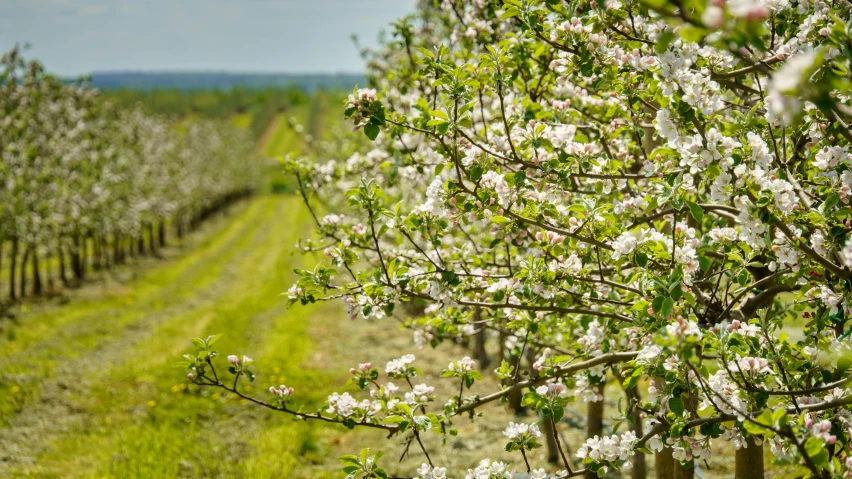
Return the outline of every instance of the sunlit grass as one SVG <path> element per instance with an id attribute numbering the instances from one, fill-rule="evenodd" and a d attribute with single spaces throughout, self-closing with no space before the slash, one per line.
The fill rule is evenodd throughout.
<path id="1" fill-rule="evenodd" d="M 246 130 L 250 128 L 253 117 L 251 113 L 237 113 L 232 115 L 229 120 L 232 125 L 238 128 Z"/>
<path id="2" fill-rule="evenodd" d="M 76 382 L 62 398 L 72 404 L 73 415 L 35 429 L 43 446 L 34 461 L 1 472 L 14 477 L 34 474 L 40 477 L 318 477 L 298 475 L 302 461 L 322 461 L 324 451 L 319 438 L 327 428 L 308 425 L 239 402 L 218 392 L 186 385 L 185 372 L 171 367 L 181 354 L 190 350 L 190 337 L 224 332 L 225 336 L 218 346 L 224 354 L 232 352 L 258 354 L 258 383 L 246 387 L 259 396 L 272 384 L 289 383 L 300 389 L 302 400 L 316 403 L 327 391 L 331 379 L 325 371 L 305 366 L 313 345 L 304 328 L 329 313 L 328 306 L 287 310 L 280 296 L 301 258 L 290 253 L 297 237 L 308 234 L 307 214 L 294 197 L 258 198 L 229 224 L 175 262 L 152 270 L 128 286 L 125 292 L 59 306 L 45 306 L 21 323 L 19 340 L 7 343 L 17 354 L 3 352 L 3 375 L 4 388 L 18 387 L 17 393 L 0 395 L 8 423 L 2 434 L 13 433 L 19 422 L 23 422 L 31 404 L 44 411 L 52 411 L 49 398 L 43 397 L 56 388 L 39 386 L 63 381 Z M 56 375 L 69 370 L 56 361 L 80 364 L 80 377 Z"/>
<path id="3" fill-rule="evenodd" d="M 304 117 L 306 113 L 304 107 L 299 107 L 279 115 L 272 121 L 261 142 L 261 150 L 264 155 L 268 157 L 277 157 L 281 156 L 286 152 L 298 151 L 301 147 L 303 139 L 300 134 L 296 131 L 295 126 L 304 121 Z"/>

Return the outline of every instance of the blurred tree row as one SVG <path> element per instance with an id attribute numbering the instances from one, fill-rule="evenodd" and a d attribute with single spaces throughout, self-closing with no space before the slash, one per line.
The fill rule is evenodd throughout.
<path id="1" fill-rule="evenodd" d="M 254 142 L 249 132 L 233 127 L 229 122 L 212 119 L 190 119 L 175 125 L 174 121 L 145 111 L 143 107 L 123 108 L 101 98 L 101 93 L 84 83 L 68 84 L 48 74 L 38 62 L 25 60 L 16 48 L 0 57 L 0 272 L 7 277 L 8 297 L 13 300 L 26 294 L 41 294 L 59 282 L 67 284 L 81 281 L 90 269 L 106 268 L 125 261 L 129 256 L 154 251 L 166 243 L 169 229 L 180 236 L 217 210 L 255 189 L 261 172 L 259 162 L 253 160 Z"/>
<path id="2" fill-rule="evenodd" d="M 298 87 L 278 88 L 269 88 L 260 90 L 237 87 L 230 90 L 200 90 L 186 91 L 175 89 L 136 90 L 126 89 L 104 91 L 102 95 L 107 101 L 121 108 L 141 108 L 149 114 L 158 114 L 179 117 L 197 116 L 207 118 L 227 119 L 238 114 L 248 114 L 250 119 L 248 128 L 257 139 L 276 115 L 307 103 L 310 99 L 308 94 Z"/>

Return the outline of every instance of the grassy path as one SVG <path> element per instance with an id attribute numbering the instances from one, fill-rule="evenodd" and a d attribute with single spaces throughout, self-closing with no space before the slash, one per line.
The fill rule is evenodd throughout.
<path id="1" fill-rule="evenodd" d="M 158 265 L 120 289 L 99 292 L 62 306 L 46 305 L 32 308 L 15 329 L 14 339 L 0 340 L 0 477 L 300 477 L 286 472 L 318 451 L 311 428 L 216 395 L 215 391 L 185 387 L 184 372 L 169 366 L 189 348 L 190 337 L 216 333 L 227 334 L 218 345 L 223 353 L 250 351 L 263 355 L 257 369 L 267 381 L 315 384 L 318 389 L 331 380 L 322 370 L 299 367 L 307 360 L 312 347 L 305 326 L 328 315 L 328 307 L 286 309 L 279 293 L 285 289 L 300 258 L 290 254 L 297 239 L 309 231 L 306 212 L 294 196 L 257 197 L 178 258 Z"/>
<path id="2" fill-rule="evenodd" d="M 383 462 L 392 472 L 413 471 L 424 461 L 421 452 L 411 448 L 401 464 L 396 463 L 406 449 L 403 439 L 386 440 L 382 431 L 356 431 L 347 434 L 342 427 L 293 422 L 290 417 L 251 405 L 213 390 L 187 386 L 183 370 L 170 367 L 190 346 L 189 338 L 222 332 L 226 335 L 216 346 L 222 354 L 247 354 L 258 359 L 253 371 L 259 376 L 252 392 L 263 398 L 269 385 L 287 384 L 297 389 L 298 404 L 319 404 L 331 390 L 355 391 L 346 385 L 346 365 L 369 361 L 378 365 L 413 350 L 410 332 L 398 331 L 393 323 L 344 320 L 345 314 L 333 305 L 286 309 L 281 293 L 291 284 L 293 268 L 303 266 L 301 257 L 290 254 L 298 238 L 311 234 L 309 215 L 296 196 L 260 196 L 238 206 L 189 240 L 193 244 L 172 259 L 156 263 L 137 278 L 118 286 L 90 285 L 67 304 L 32 305 L 14 329 L 14 337 L 0 339 L 0 478 L 176 478 L 327 479 L 340 477 L 337 456 L 357 452 L 363 447 L 381 448 L 388 454 Z M 429 434 L 423 438 L 435 461 L 453 471 L 465 470 L 483 457 L 519 464 L 517 454 L 504 452 L 501 432 L 509 421 L 534 421 L 534 415 L 516 417 L 497 402 L 487 405 L 488 421 L 457 418 L 454 424 L 460 431 L 442 447 L 440 435 Z M 438 350 L 416 350 L 417 364 L 426 373 L 415 381 L 437 386 L 440 398 L 452 397 L 457 384 L 438 378 L 449 357 L 462 357 L 470 352 L 460 345 L 445 344 Z M 565 444 L 575 447 L 583 441 L 583 403 L 575 403 L 571 417 L 580 419 L 580 425 L 561 424 Z M 706 477 L 731 477 L 731 452 L 712 457 Z M 620 397 L 614 391 L 607 396 L 607 425 L 611 427 Z M 493 375 L 475 385 L 478 394 L 498 388 Z M 545 466 L 543 448 L 528 455 L 535 464 Z M 786 469 L 776 469 L 771 477 L 790 477 Z"/>

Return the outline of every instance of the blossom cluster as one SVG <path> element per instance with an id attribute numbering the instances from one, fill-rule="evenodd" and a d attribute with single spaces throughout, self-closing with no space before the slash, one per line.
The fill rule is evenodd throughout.
<path id="1" fill-rule="evenodd" d="M 631 463 L 628 461 L 632 455 L 634 443 L 638 440 L 634 432 L 629 431 L 621 435 L 616 435 L 600 437 L 596 436 L 585 441 L 577 450 L 577 456 L 583 460 L 588 459 L 597 463 L 615 463 L 619 461 L 624 462 L 624 467 L 629 469 Z"/>
<path id="2" fill-rule="evenodd" d="M 376 384 L 367 403 L 342 393 L 329 399 L 329 415 L 408 431 L 444 433 L 458 415 L 486 416 L 485 402 L 502 400 L 512 409 L 530 408 L 558 429 L 570 408 L 585 407 L 594 415 L 616 389 L 623 406 L 607 413 L 631 430 L 614 436 L 595 430 L 577 452 L 590 474 L 631 466 L 645 446 L 686 464 L 729 449 L 716 447 L 723 440 L 748 453 L 765 446 L 819 476 L 842 475 L 852 432 L 847 425 L 852 398 L 831 392 L 849 380 L 852 257 L 852 188 L 850 58 L 852 5 L 847 2 L 740 1 L 696 3 L 612 1 L 575 2 L 569 9 L 556 1 L 422 2 L 415 13 L 393 26 L 394 40 L 366 53 L 370 90 L 354 90 L 344 112 L 362 136 L 329 156 L 288 160 L 307 204 L 320 202 L 329 215 L 316 221 L 329 255 L 314 269 L 300 272 L 292 294 L 303 301 L 342 299 L 351 318 L 371 320 L 382 333 L 389 319 L 411 330 L 417 347 L 471 347 L 470 357 L 451 361 L 440 375 L 455 382 L 450 398 L 409 380 L 420 375 L 410 354 L 389 362 L 384 372 L 411 390 Z M 508 452 L 522 455 L 540 431 L 529 424 L 510 424 Z M 485 460 L 466 474 L 470 478 L 510 477 L 510 464 Z M 500 387 L 486 392 L 488 368 L 475 368 L 494 358 Z"/>

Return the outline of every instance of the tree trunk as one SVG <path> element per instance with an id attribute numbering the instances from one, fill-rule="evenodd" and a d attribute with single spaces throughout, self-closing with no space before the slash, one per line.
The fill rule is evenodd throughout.
<path id="1" fill-rule="evenodd" d="M 635 452 L 632 458 L 633 467 L 631 473 L 631 479 L 646 479 L 647 475 L 647 469 L 646 458 L 644 454 L 640 452 Z M 643 437 L 644 435 L 641 413 L 637 407 L 634 407 L 632 413 L 633 423 L 631 426 L 632 431 L 636 434 L 636 437 Z M 634 386 L 631 394 L 638 402 L 640 398 L 638 387 Z"/>
<path id="2" fill-rule="evenodd" d="M 166 221 L 164 217 L 159 223 L 158 228 L 159 243 L 160 247 L 164 247 L 167 245 L 166 230 Z"/>
<path id="3" fill-rule="evenodd" d="M 695 459 L 689 461 L 686 466 L 682 465 L 679 461 L 675 460 L 674 471 L 674 479 L 694 479 Z M 692 417 L 697 417 L 697 413 L 695 405 L 698 399 L 697 394 L 683 393 L 681 397 L 686 409 Z"/>
<path id="4" fill-rule="evenodd" d="M 101 236 L 102 257 L 103 265 L 106 269 L 110 269 L 112 265 L 112 256 L 111 252 L 112 248 L 112 243 L 108 235 Z"/>
<path id="5" fill-rule="evenodd" d="M 58 267 L 54 275 L 54 268 L 50 265 L 52 265 L 52 256 L 48 253 L 44 263 L 45 270 L 45 274 L 47 279 L 47 291 L 54 294 L 57 288 L 59 278 L 58 275 Z"/>
<path id="6" fill-rule="evenodd" d="M 587 437 L 601 436 L 603 433 L 604 400 L 588 403 L 587 410 L 587 424 L 586 433 Z M 599 395 L 603 396 L 605 383 L 601 383 L 593 386 Z"/>
<path id="7" fill-rule="evenodd" d="M 153 223 L 148 223 L 147 226 L 149 238 L 150 251 L 154 254 L 156 255 L 157 250 L 155 242 L 155 237 Z"/>
<path id="8" fill-rule="evenodd" d="M 642 122 L 647 125 L 642 127 L 644 131 L 644 135 L 641 139 L 641 143 L 645 157 L 651 157 L 653 150 L 660 146 L 661 142 L 659 138 L 654 137 L 656 130 L 651 121 Z M 632 173 L 639 173 L 641 170 L 643 162 L 641 161 L 634 161 L 631 170 Z M 656 113 L 654 109 L 647 105 L 643 105 L 643 110 L 646 115 L 655 116 Z"/>
<path id="9" fill-rule="evenodd" d="M 694 479 L 694 460 L 688 463 L 688 466 L 684 466 L 678 461 L 674 461 L 674 479 Z"/>
<path id="10" fill-rule="evenodd" d="M 604 400 L 603 397 L 600 401 L 590 402 L 587 407 L 587 419 L 586 436 L 590 438 L 603 435 Z M 599 395 L 603 396 L 604 393 L 605 381 L 600 384 L 592 386 L 594 387 Z M 585 479 L 594 479 L 598 477 L 595 473 L 590 472 L 585 475 Z"/>
<path id="11" fill-rule="evenodd" d="M 17 238 L 12 240 L 12 247 L 10 259 L 11 258 L 9 279 L 10 287 L 9 291 L 10 295 L 10 299 L 15 300 L 17 296 L 15 284 L 16 280 L 16 271 L 18 248 L 18 242 Z"/>
<path id="12" fill-rule="evenodd" d="M 747 446 L 736 451 L 735 456 L 735 479 L 764 479 L 764 468 L 763 445 L 758 446 L 754 441 L 754 437 L 747 437 L 745 444 Z"/>
<path id="13" fill-rule="evenodd" d="M 521 405 L 522 399 L 522 391 L 518 389 L 509 393 L 507 397 L 507 403 L 509 408 L 517 414 L 521 413 L 523 409 Z M 507 338 L 505 334 L 501 332 L 500 335 L 500 347 L 499 351 L 501 352 L 500 357 L 505 359 L 507 356 L 507 352 L 505 345 Z M 510 386 L 515 383 L 512 378 L 506 378 L 502 380 L 502 384 L 506 386 Z M 512 361 L 513 359 L 510 355 L 506 361 Z"/>
<path id="14" fill-rule="evenodd" d="M 39 269 L 39 261 L 38 257 L 37 246 L 32 246 L 32 257 L 33 279 L 33 295 L 41 295 L 43 291 L 41 276 Z"/>
<path id="15" fill-rule="evenodd" d="M 79 235 L 74 235 L 73 240 L 74 245 L 71 254 L 71 262 L 72 268 L 75 278 L 81 279 L 83 275 L 82 268 L 82 249 Z"/>
<path id="16" fill-rule="evenodd" d="M 88 269 L 89 271 L 90 258 L 91 253 L 92 255 L 92 249 L 90 249 L 89 242 L 90 237 L 82 236 L 81 265 L 81 271 L 84 278 Z"/>
<path id="17" fill-rule="evenodd" d="M 664 448 L 663 450 L 655 453 L 655 465 L 656 479 L 674 479 L 674 473 L 675 461 L 672 455 L 672 450 L 669 448 Z"/>
<path id="18" fill-rule="evenodd" d="M 121 237 L 117 232 L 113 236 L 113 249 L 112 253 L 113 259 L 113 264 L 117 265 L 122 263 L 121 254 L 121 248 L 122 246 Z"/>
<path id="19" fill-rule="evenodd" d="M 109 269 L 111 256 L 110 255 L 110 246 L 109 237 L 106 235 L 100 235 L 99 240 L 101 256 L 101 260 L 102 268 Z"/>
<path id="20" fill-rule="evenodd" d="M 547 461 L 551 464 L 561 464 L 558 448 L 558 444 L 557 444 L 554 436 L 555 432 L 554 426 L 550 416 L 546 416 L 541 414 L 539 416 L 540 431 L 546 440 L 547 454 Z"/>
<path id="21" fill-rule="evenodd" d="M 475 328 L 479 328 L 477 332 L 474 336 L 474 353 L 481 370 L 487 369 L 490 364 L 490 359 L 488 356 L 486 348 L 486 330 L 485 326 L 481 324 L 481 308 L 474 308 L 473 319 Z"/>
<path id="22" fill-rule="evenodd" d="M 92 251 L 91 249 L 92 257 L 92 268 L 95 272 L 100 269 L 98 249 L 98 245 L 95 236 L 91 237 L 92 243 Z"/>
<path id="23" fill-rule="evenodd" d="M 521 414 L 524 409 L 521 403 L 523 398 L 521 389 L 518 389 L 513 391 L 507 396 L 509 408 L 513 410 L 517 414 Z M 511 385 L 516 382 L 510 378 L 505 380 L 504 384 Z"/>
<path id="24" fill-rule="evenodd" d="M 24 298 L 26 295 L 26 270 L 27 262 L 29 258 L 30 248 L 31 247 L 27 246 L 24 253 L 21 263 L 20 280 L 20 285 L 19 289 L 21 298 Z"/>
<path id="25" fill-rule="evenodd" d="M 662 451 L 655 453 L 655 466 L 657 479 L 692 479 L 694 476 L 694 460 L 689 462 L 687 466 L 684 466 L 672 456 L 672 449 L 665 447 Z"/>
<path id="26" fill-rule="evenodd" d="M 118 248 L 118 239 L 116 235 L 112 235 L 112 238 L 108 235 L 105 236 L 107 243 L 107 248 L 106 253 L 107 263 L 110 268 L 114 267 L 117 263 L 116 258 L 116 252 Z"/>
<path id="27" fill-rule="evenodd" d="M 93 257 L 94 270 L 100 270 L 103 266 L 102 262 L 102 258 L 103 246 L 99 235 L 92 235 Z"/>
<path id="28" fill-rule="evenodd" d="M 140 229 L 138 238 L 137 239 L 137 248 L 138 252 L 140 255 L 144 254 L 145 250 L 144 241 L 144 229 Z"/>
<path id="29" fill-rule="evenodd" d="M 59 263 L 60 277 L 62 284 L 67 287 L 68 283 L 65 261 L 64 250 L 61 239 L 57 241 L 57 255 Z"/>
<path id="30" fill-rule="evenodd" d="M 76 234 L 73 238 L 73 244 L 69 253 L 71 270 L 75 278 L 79 278 L 79 265 L 80 261 L 79 252 L 79 242 Z"/>

